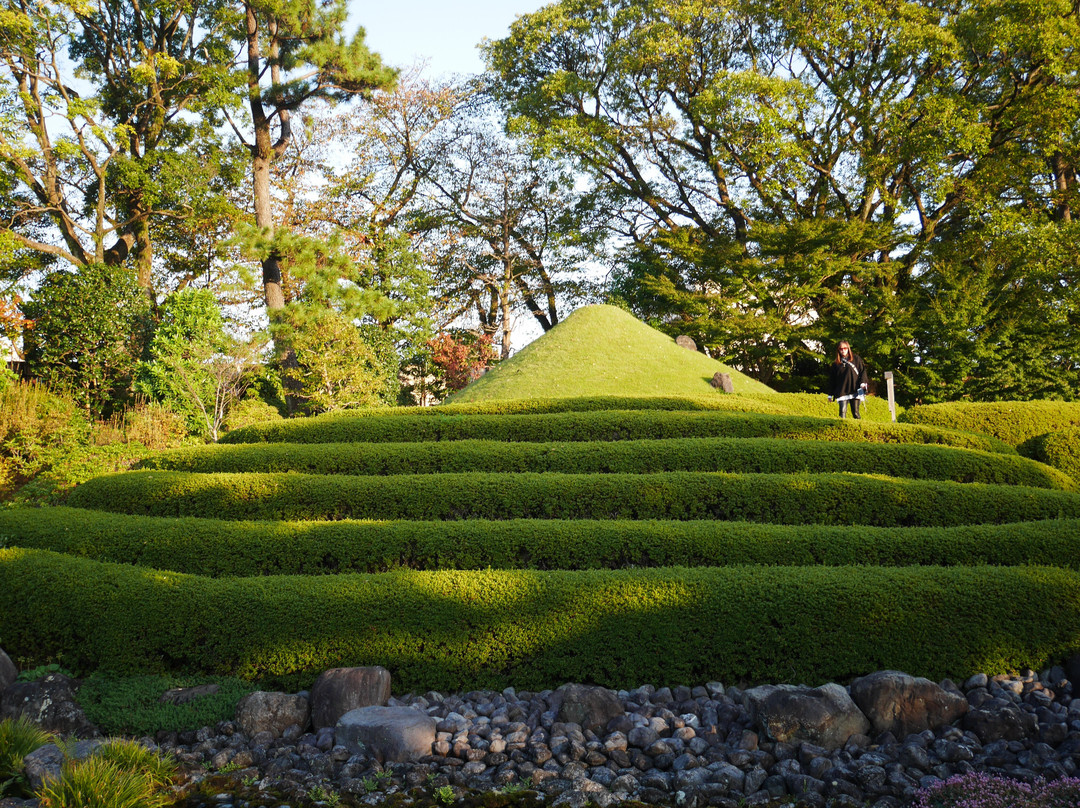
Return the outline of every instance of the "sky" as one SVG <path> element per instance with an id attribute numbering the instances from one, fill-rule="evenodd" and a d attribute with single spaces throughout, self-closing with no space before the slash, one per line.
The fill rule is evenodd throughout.
<path id="1" fill-rule="evenodd" d="M 384 62 L 396 67 L 410 67 L 422 58 L 428 60 L 427 76 L 435 78 L 457 73 L 479 73 L 484 67 L 477 45 L 484 37 L 494 40 L 504 37 L 516 16 L 535 11 L 555 0 L 469 0 L 458 2 L 443 0 L 398 0 L 394 2 L 373 2 L 369 0 L 349 0 L 349 27 L 364 26 L 368 47 L 381 54 Z"/>

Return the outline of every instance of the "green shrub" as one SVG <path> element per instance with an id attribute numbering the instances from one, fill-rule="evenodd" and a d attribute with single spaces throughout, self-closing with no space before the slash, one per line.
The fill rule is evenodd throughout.
<path id="1" fill-rule="evenodd" d="M 380 477 L 331 476 L 299 474 L 203 474 L 145 471 L 101 476 L 80 485 L 67 500 L 72 507 L 153 516 L 199 516 L 224 519 L 300 520 L 373 519 L 715 519 L 792 524 L 841 524 L 895 526 L 940 526 L 1080 517 L 1080 493 L 1009 486 L 898 479 L 848 474 L 745 474 L 673 472 L 652 474 L 496 474 L 474 473 Z"/>
<path id="2" fill-rule="evenodd" d="M 33 751 L 53 741 L 53 736 L 23 717 L 0 720 L 0 800 L 10 796 L 16 797 L 28 794 L 28 785 L 22 774 L 24 758 Z"/>
<path id="3" fill-rule="evenodd" d="M 465 440 L 418 443 L 374 444 L 277 444 L 213 445 L 176 450 L 146 458 L 141 468 L 198 472 L 299 472 L 317 474 L 380 475 L 457 473 L 475 471 L 494 472 L 635 473 L 670 471 L 712 471 L 738 473 L 848 472 L 881 474 L 898 477 L 1022 485 L 1073 490 L 1077 484 L 1069 476 L 1028 459 L 1010 455 L 919 444 L 874 444 L 762 438 L 700 438 L 594 442 L 532 443 Z"/>
<path id="4" fill-rule="evenodd" d="M 953 566 L 1041 564 L 1080 569 L 1080 520 L 1060 520 L 939 528 L 892 528 L 807 525 L 779 525 L 711 521 L 529 520 L 474 520 L 451 522 L 316 522 L 224 521 L 194 518 L 175 519 L 122 515 L 65 508 L 0 510 L 0 533 L 12 544 L 112 562 L 207 576 L 316 575 L 350 572 L 368 573 L 399 569 L 613 569 L 629 567 L 763 565 L 936 565 Z"/>
<path id="5" fill-rule="evenodd" d="M 237 402 L 230 410 L 223 425 L 224 431 L 231 431 L 255 424 L 267 422 L 284 420 L 277 408 L 261 399 L 254 397 L 250 397 Z"/>
<path id="6" fill-rule="evenodd" d="M 844 681 L 871 670 L 896 669 L 936 680 L 1027 668 L 1040 669 L 1080 650 L 1080 572 L 1042 567 L 815 567 L 746 567 L 565 572 L 497 571 L 392 572 L 386 574 L 216 579 L 157 572 L 24 549 L 0 549 L 0 632 L 13 652 L 31 659 L 62 655 L 74 668 L 156 672 L 174 670 L 236 676 L 287 689 L 310 683 L 320 671 L 336 666 L 382 664 L 392 673 L 397 688 L 416 691 L 514 687 L 538 689 L 576 680 L 623 688 L 627 682 L 686 683 L 709 681 Z"/>
<path id="7" fill-rule="evenodd" d="M 254 425 L 224 435 L 221 443 L 326 443 L 349 442 L 413 442 L 472 439 L 535 442 L 572 441 L 609 441 L 643 439 L 725 437 L 760 437 L 879 443 L 913 443 L 938 444 L 1015 454 L 1015 450 L 992 438 L 934 427 L 783 415 L 765 415 L 754 413 L 647 411 L 609 411 L 506 415 L 476 415 L 402 416 L 382 418 L 333 414 L 278 423 Z"/>
<path id="8" fill-rule="evenodd" d="M 1027 442 L 1031 457 L 1068 475 L 1074 480 L 1080 482 L 1080 428 L 1070 428 L 1037 436 Z"/>
<path id="9" fill-rule="evenodd" d="M 1038 401 L 1020 401 L 1016 402 L 953 402 L 909 408 L 900 420 L 906 422 L 976 432 L 995 437 L 1014 447 L 1021 447 L 1026 441 L 1039 435 L 1080 425 L 1080 402 Z"/>
<path id="10" fill-rule="evenodd" d="M 254 689 L 251 685 L 231 677 L 187 677 L 174 675 L 110 676 L 94 674 L 84 680 L 77 697 L 89 720 L 107 734 L 137 736 L 153 735 L 158 730 L 177 731 L 192 730 L 205 726 L 211 726 L 234 717 L 237 703 Z M 160 698 L 167 690 L 214 683 L 220 688 L 218 693 L 205 696 L 186 704 L 163 703 Z"/>

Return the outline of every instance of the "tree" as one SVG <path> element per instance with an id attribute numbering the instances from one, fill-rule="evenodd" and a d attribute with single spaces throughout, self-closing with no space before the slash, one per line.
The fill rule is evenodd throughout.
<path id="1" fill-rule="evenodd" d="M 33 298 L 21 304 L 23 315 L 32 323 L 24 333 L 25 358 L 31 374 L 55 390 L 69 394 L 89 416 L 108 416 L 129 398 L 133 373 L 144 344 L 148 324 L 149 304 L 132 274 L 120 268 L 101 264 L 90 264 L 77 273 L 57 271 L 48 275 L 34 293 Z"/>
<path id="2" fill-rule="evenodd" d="M 184 417 L 190 432 L 215 442 L 233 406 L 240 400 L 253 381 L 253 369 L 257 367 L 260 348 L 258 341 L 241 342 L 227 335 L 220 307 L 210 290 L 188 288 L 166 296 L 159 313 L 160 317 L 147 350 L 148 358 L 137 365 L 134 389 L 162 403 Z"/>
<path id="3" fill-rule="evenodd" d="M 0 11 L 0 78 L 5 106 L 12 112 L 0 125 L 0 169 L 7 192 L 0 229 L 24 248 L 81 268 L 92 264 L 125 265 L 133 261 L 139 284 L 153 296 L 153 227 L 159 220 L 187 218 L 207 181 L 207 154 L 217 148 L 213 107 L 226 103 L 235 80 L 226 67 L 231 57 L 228 36 L 222 33 L 229 7 L 186 0 L 151 0 L 135 4 L 113 0 L 42 2 L 35 0 L 7 0 Z"/>
<path id="4" fill-rule="evenodd" d="M 670 290 L 665 316 L 670 330 L 699 330 L 708 339 L 728 339 L 741 316 L 760 317 L 760 328 L 741 349 L 706 340 L 707 347 L 764 378 L 794 371 L 802 359 L 842 336 L 865 334 L 870 365 L 905 370 L 934 347 L 916 344 L 915 319 L 933 290 L 923 284 L 940 253 L 948 260 L 947 240 L 989 218 L 1022 218 L 1026 227 L 1068 224 L 1076 206 L 1080 56 L 1071 44 L 1080 33 L 1075 3 L 1046 0 L 1020 6 L 996 0 L 949 5 L 928 2 L 852 3 L 818 0 L 792 5 L 761 4 L 752 0 L 715 4 L 697 0 L 565 0 L 517 20 L 508 37 L 487 47 L 487 56 L 512 125 L 550 154 L 571 159 L 612 194 L 622 212 L 615 220 L 636 264 L 623 281 Z M 673 256 L 680 271 L 674 278 L 664 256 Z"/>

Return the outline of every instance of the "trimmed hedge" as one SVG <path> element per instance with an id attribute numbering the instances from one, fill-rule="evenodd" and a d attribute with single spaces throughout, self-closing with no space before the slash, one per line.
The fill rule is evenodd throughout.
<path id="1" fill-rule="evenodd" d="M 612 441 L 638 439 L 726 437 L 749 438 L 754 437 L 890 443 L 939 444 L 1011 454 L 1016 450 L 992 438 L 942 428 L 913 425 L 751 413 L 656 411 L 600 411 L 596 412 L 506 415 L 438 415 L 377 418 L 332 414 L 306 419 L 249 426 L 224 435 L 221 444 L 266 443 L 417 442 L 472 439 L 532 442 L 584 441 Z"/>
<path id="2" fill-rule="evenodd" d="M 1080 428 L 1072 428 L 1040 435 L 1028 441 L 1027 445 L 1033 458 L 1070 476 L 1074 480 L 1080 483 Z"/>
<path id="3" fill-rule="evenodd" d="M 9 651 L 35 662 L 58 658 L 79 674 L 98 667 L 130 673 L 179 670 L 240 677 L 285 687 L 309 684 L 321 670 L 338 666 L 379 664 L 391 671 L 397 687 L 412 691 L 516 687 L 536 690 L 575 680 L 622 688 L 627 682 L 688 683 L 707 681 L 845 681 L 872 670 L 895 669 L 937 680 L 1026 668 L 1041 669 L 1080 650 L 1080 573 L 1045 567 L 978 568 L 750 567 L 569 572 L 505 571 L 397 572 L 371 576 L 360 575 L 211 579 L 102 563 L 29 549 L 0 549 L 0 632 Z"/>
<path id="4" fill-rule="evenodd" d="M 1031 456 L 1021 445 L 1039 435 L 1080 425 L 1080 402 L 1038 401 L 1012 401 L 1008 402 L 953 402 L 913 407 L 907 410 L 900 419 L 907 423 L 946 427 L 980 433 L 995 437 L 1014 447 L 1021 447 L 1021 453 Z"/>
<path id="5" fill-rule="evenodd" d="M 454 473 L 476 471 L 492 472 L 637 473 L 672 471 L 702 471 L 744 473 L 851 472 L 910 478 L 1005 484 L 1074 490 L 1077 483 L 1064 473 L 1019 456 L 919 444 L 875 444 L 755 438 L 702 438 L 643 441 L 532 443 L 463 440 L 422 443 L 365 444 L 361 443 L 212 445 L 189 447 L 158 454 L 142 462 L 141 468 L 198 472 L 299 472 L 317 474 L 384 475 Z"/>
<path id="6" fill-rule="evenodd" d="M 888 566 L 927 565 L 954 566 L 1041 564 L 1080 569 L 1080 519 L 942 528 L 901 528 L 768 525 L 744 522 L 682 521 L 527 520 L 435 522 L 268 522 L 132 516 L 66 508 L 38 509 L 0 509 L 0 535 L 11 544 L 107 561 L 208 576 L 306 575 L 379 572 L 396 569 L 614 569 L 631 567 L 763 565 L 796 566 L 862 564 Z"/>
<path id="7" fill-rule="evenodd" d="M 848 474 L 806 474 L 792 475 L 672 472 L 651 474 L 495 474 L 477 473 L 367 477 L 284 474 L 194 474 L 182 472 L 144 471 L 100 476 L 76 488 L 66 503 L 73 507 L 152 516 L 197 516 L 226 519 L 318 520 L 355 519 L 715 519 L 792 524 L 856 524 L 903 527 L 1008 522 L 1080 517 L 1080 494 L 1046 489 L 886 478 Z"/>

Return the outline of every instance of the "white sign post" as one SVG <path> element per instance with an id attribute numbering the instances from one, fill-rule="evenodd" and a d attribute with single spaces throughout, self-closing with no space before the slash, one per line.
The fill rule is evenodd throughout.
<path id="1" fill-rule="evenodd" d="M 888 405 L 892 422 L 896 422 L 896 410 L 894 392 L 894 375 L 892 371 L 888 371 L 883 374 L 887 384 Z"/>

